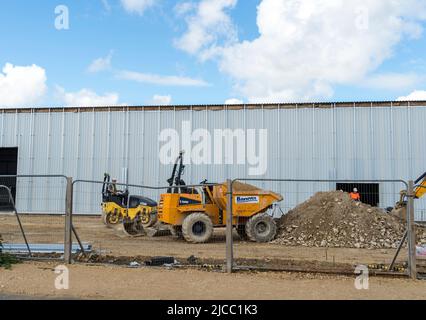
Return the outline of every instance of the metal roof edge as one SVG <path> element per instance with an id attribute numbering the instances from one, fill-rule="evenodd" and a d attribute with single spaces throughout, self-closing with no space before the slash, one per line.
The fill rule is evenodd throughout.
<path id="1" fill-rule="evenodd" d="M 10 108 L 0 107 L 0 113 L 39 113 L 62 112 L 113 112 L 136 111 L 177 111 L 188 110 L 201 111 L 206 110 L 219 111 L 223 110 L 260 109 L 285 109 L 308 108 L 319 108 L 372 107 L 388 107 L 392 106 L 396 107 L 401 106 L 410 107 L 426 107 L 426 101 L 365 101 L 347 102 L 342 101 L 338 102 L 314 102 L 286 103 L 265 103 L 228 105 L 224 104 L 186 105 L 142 105 L 138 106 L 136 105 L 96 106 L 83 106 L 51 107 L 47 106 L 35 107 Z"/>

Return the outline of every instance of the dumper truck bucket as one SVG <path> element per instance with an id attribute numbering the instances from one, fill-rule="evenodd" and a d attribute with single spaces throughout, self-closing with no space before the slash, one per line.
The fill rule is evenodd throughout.
<path id="1" fill-rule="evenodd" d="M 283 197 L 281 195 L 271 191 L 263 190 L 251 185 L 238 182 L 233 182 L 233 210 L 235 215 L 251 216 L 264 211 L 274 203 L 282 201 Z M 222 210 L 226 210 L 227 200 L 227 185 L 224 183 L 213 188 L 213 202 Z"/>

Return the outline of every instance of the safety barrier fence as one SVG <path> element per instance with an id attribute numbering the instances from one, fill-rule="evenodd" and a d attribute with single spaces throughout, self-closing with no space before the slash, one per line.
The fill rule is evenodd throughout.
<path id="1" fill-rule="evenodd" d="M 15 215 L 22 237 L 25 242 L 24 250 L 26 250 L 29 256 L 30 255 L 31 257 L 32 253 L 25 232 L 22 225 L 21 218 L 20 218 L 16 208 L 14 199 L 13 198 L 13 194 L 11 188 L 3 185 L 0 185 L 0 191 L 5 191 L 7 195 L 8 205 L 9 203 L 8 209 L 13 210 L 13 214 Z M 4 250 L 5 246 L 7 249 L 7 244 L 2 244 L 2 248 L 0 249 Z M 4 240 L 3 237 L 2 235 L 2 240 Z M 3 201 L 6 199 L 2 199 Z"/>
<path id="2" fill-rule="evenodd" d="M 19 255 L 41 259 L 63 258 L 64 250 L 65 224 L 65 218 L 66 177 L 62 175 L 1 175 L 0 180 L 0 231 L 3 241 L 3 251 Z"/>
<path id="3" fill-rule="evenodd" d="M 217 185 L 209 183 L 180 186 L 181 187 L 138 185 L 134 184 L 116 183 L 102 181 L 82 180 L 76 180 L 72 182 L 71 214 L 68 218 L 68 223 L 74 227 L 74 234 L 79 236 L 83 244 L 89 243 L 92 251 L 99 255 L 100 260 L 109 256 L 114 257 L 126 257 L 128 258 L 142 256 L 154 256 L 171 255 L 169 243 L 174 240 L 177 241 L 176 236 L 173 240 L 171 233 L 166 231 L 171 230 L 163 226 L 155 233 L 151 228 L 149 231 L 150 236 L 146 236 L 145 230 L 142 230 L 143 237 L 139 234 L 133 234 L 131 230 L 126 230 L 125 226 L 122 222 L 112 225 L 105 223 L 101 216 L 102 209 L 101 205 L 102 199 L 102 187 L 114 185 L 119 190 L 127 190 L 126 198 L 129 199 L 127 203 L 122 203 L 122 208 L 129 210 L 129 204 L 134 198 L 142 196 L 151 199 L 157 203 L 161 193 L 166 193 L 168 189 L 175 193 L 184 193 L 183 189 L 195 189 L 199 194 L 203 194 L 201 188 Z M 93 206 L 97 206 L 97 212 L 93 214 L 87 214 L 87 208 L 93 208 Z M 67 255 L 65 260 L 72 261 L 72 255 Z M 165 237 L 157 237 L 156 234 L 165 235 L 169 235 Z M 69 239 L 68 247 L 73 242 Z"/>
<path id="4" fill-rule="evenodd" d="M 369 234 L 362 236 L 364 241 L 356 234 L 360 247 L 348 247 L 343 243 L 336 246 L 326 238 L 323 244 L 308 239 L 315 235 L 295 233 L 302 239 L 289 239 L 285 232 L 290 233 L 299 226 L 295 223 L 290 226 L 284 224 L 278 229 L 279 239 L 271 243 L 250 245 L 235 232 L 231 215 L 227 215 L 226 231 L 221 229 L 216 231 L 216 240 L 205 244 L 205 250 L 223 250 L 221 243 L 226 242 L 226 270 L 231 273 L 235 267 L 250 267 L 251 262 L 273 260 L 278 264 L 290 260 L 313 260 L 336 263 L 383 263 L 393 265 L 408 261 L 407 272 L 414 278 L 416 273 L 416 238 L 414 218 L 415 207 L 414 190 L 414 183 L 401 180 L 371 180 L 367 181 L 276 179 L 236 179 L 228 182 L 228 193 L 227 212 L 234 212 L 233 207 L 237 193 L 233 191 L 233 185 L 238 182 L 249 183 L 266 190 L 278 191 L 285 199 L 271 208 L 268 212 L 278 223 L 280 219 L 286 221 L 284 216 L 291 215 L 294 210 L 317 193 L 341 190 L 347 192 L 357 188 L 361 197 L 361 201 L 372 205 L 372 207 L 361 205 L 362 210 L 356 212 L 360 217 L 368 215 L 378 208 L 386 215 L 400 198 L 400 190 L 407 190 L 405 224 L 397 242 L 385 222 L 379 222 L 373 226 L 372 232 L 378 236 L 373 240 Z M 51 251 L 59 252 L 57 258 L 63 258 L 66 263 L 72 263 L 73 253 L 84 252 L 88 250 L 108 256 L 159 256 L 173 253 L 174 248 L 184 247 L 183 251 L 189 256 L 197 253 L 196 247 L 185 244 L 183 240 L 177 241 L 169 236 L 156 238 L 122 236 L 104 225 L 98 215 L 101 211 L 103 181 L 76 180 L 62 175 L 0 176 L 0 186 L 0 194 L 6 191 L 10 213 L 0 213 L 0 233 L 6 243 L 26 246 L 27 254 L 33 254 L 31 246 L 41 252 L 46 249 L 43 245 L 51 245 Z M 116 183 L 116 187 L 127 188 L 130 195 L 142 195 L 157 200 L 160 193 L 167 192 L 170 186 L 150 186 Z M 327 222 L 336 224 L 330 230 L 339 234 L 343 230 L 350 238 L 350 230 L 344 228 L 345 222 L 342 217 L 341 221 Z M 99 212 L 92 212 L 98 216 L 79 215 L 87 207 L 93 208 L 94 205 L 99 207 Z M 199 188 L 218 184 L 185 185 L 186 189 Z M 364 250 L 364 243 L 373 242 L 372 248 L 380 251 Z M 6 179 L 15 179 L 15 194 L 11 182 Z M 54 199 L 54 206 L 49 199 Z M 388 242 L 386 237 L 393 237 Z"/>

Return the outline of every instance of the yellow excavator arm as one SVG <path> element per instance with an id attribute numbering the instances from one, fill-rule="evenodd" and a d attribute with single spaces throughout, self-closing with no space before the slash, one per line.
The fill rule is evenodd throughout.
<path id="1" fill-rule="evenodd" d="M 419 199 L 423 197 L 426 193 L 426 172 L 418 178 L 414 183 L 415 183 L 414 193 L 415 199 Z M 396 204 L 393 210 L 398 210 L 402 208 L 405 208 L 407 204 L 407 190 L 402 190 L 400 193 L 400 199 Z"/>
<path id="2" fill-rule="evenodd" d="M 423 175 L 418 178 L 415 182 L 416 186 L 414 192 L 415 190 L 415 198 L 419 199 L 419 198 L 423 197 L 426 193 L 426 171 Z"/>

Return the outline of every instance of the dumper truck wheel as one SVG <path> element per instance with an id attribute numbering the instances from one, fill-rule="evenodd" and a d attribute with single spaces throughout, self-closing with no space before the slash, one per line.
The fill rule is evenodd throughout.
<path id="1" fill-rule="evenodd" d="M 263 214 L 258 214 L 254 216 L 249 219 L 246 225 L 246 232 L 247 236 L 251 241 L 258 242 L 268 242 L 272 241 L 275 237 L 277 232 L 277 227 L 275 222 L 273 218 L 264 212 Z"/>
<path id="2" fill-rule="evenodd" d="M 192 213 L 185 218 L 182 225 L 182 234 L 186 241 L 193 243 L 202 243 L 207 242 L 211 238 L 213 231 L 213 224 L 210 218 L 206 214 L 200 213 Z"/>

